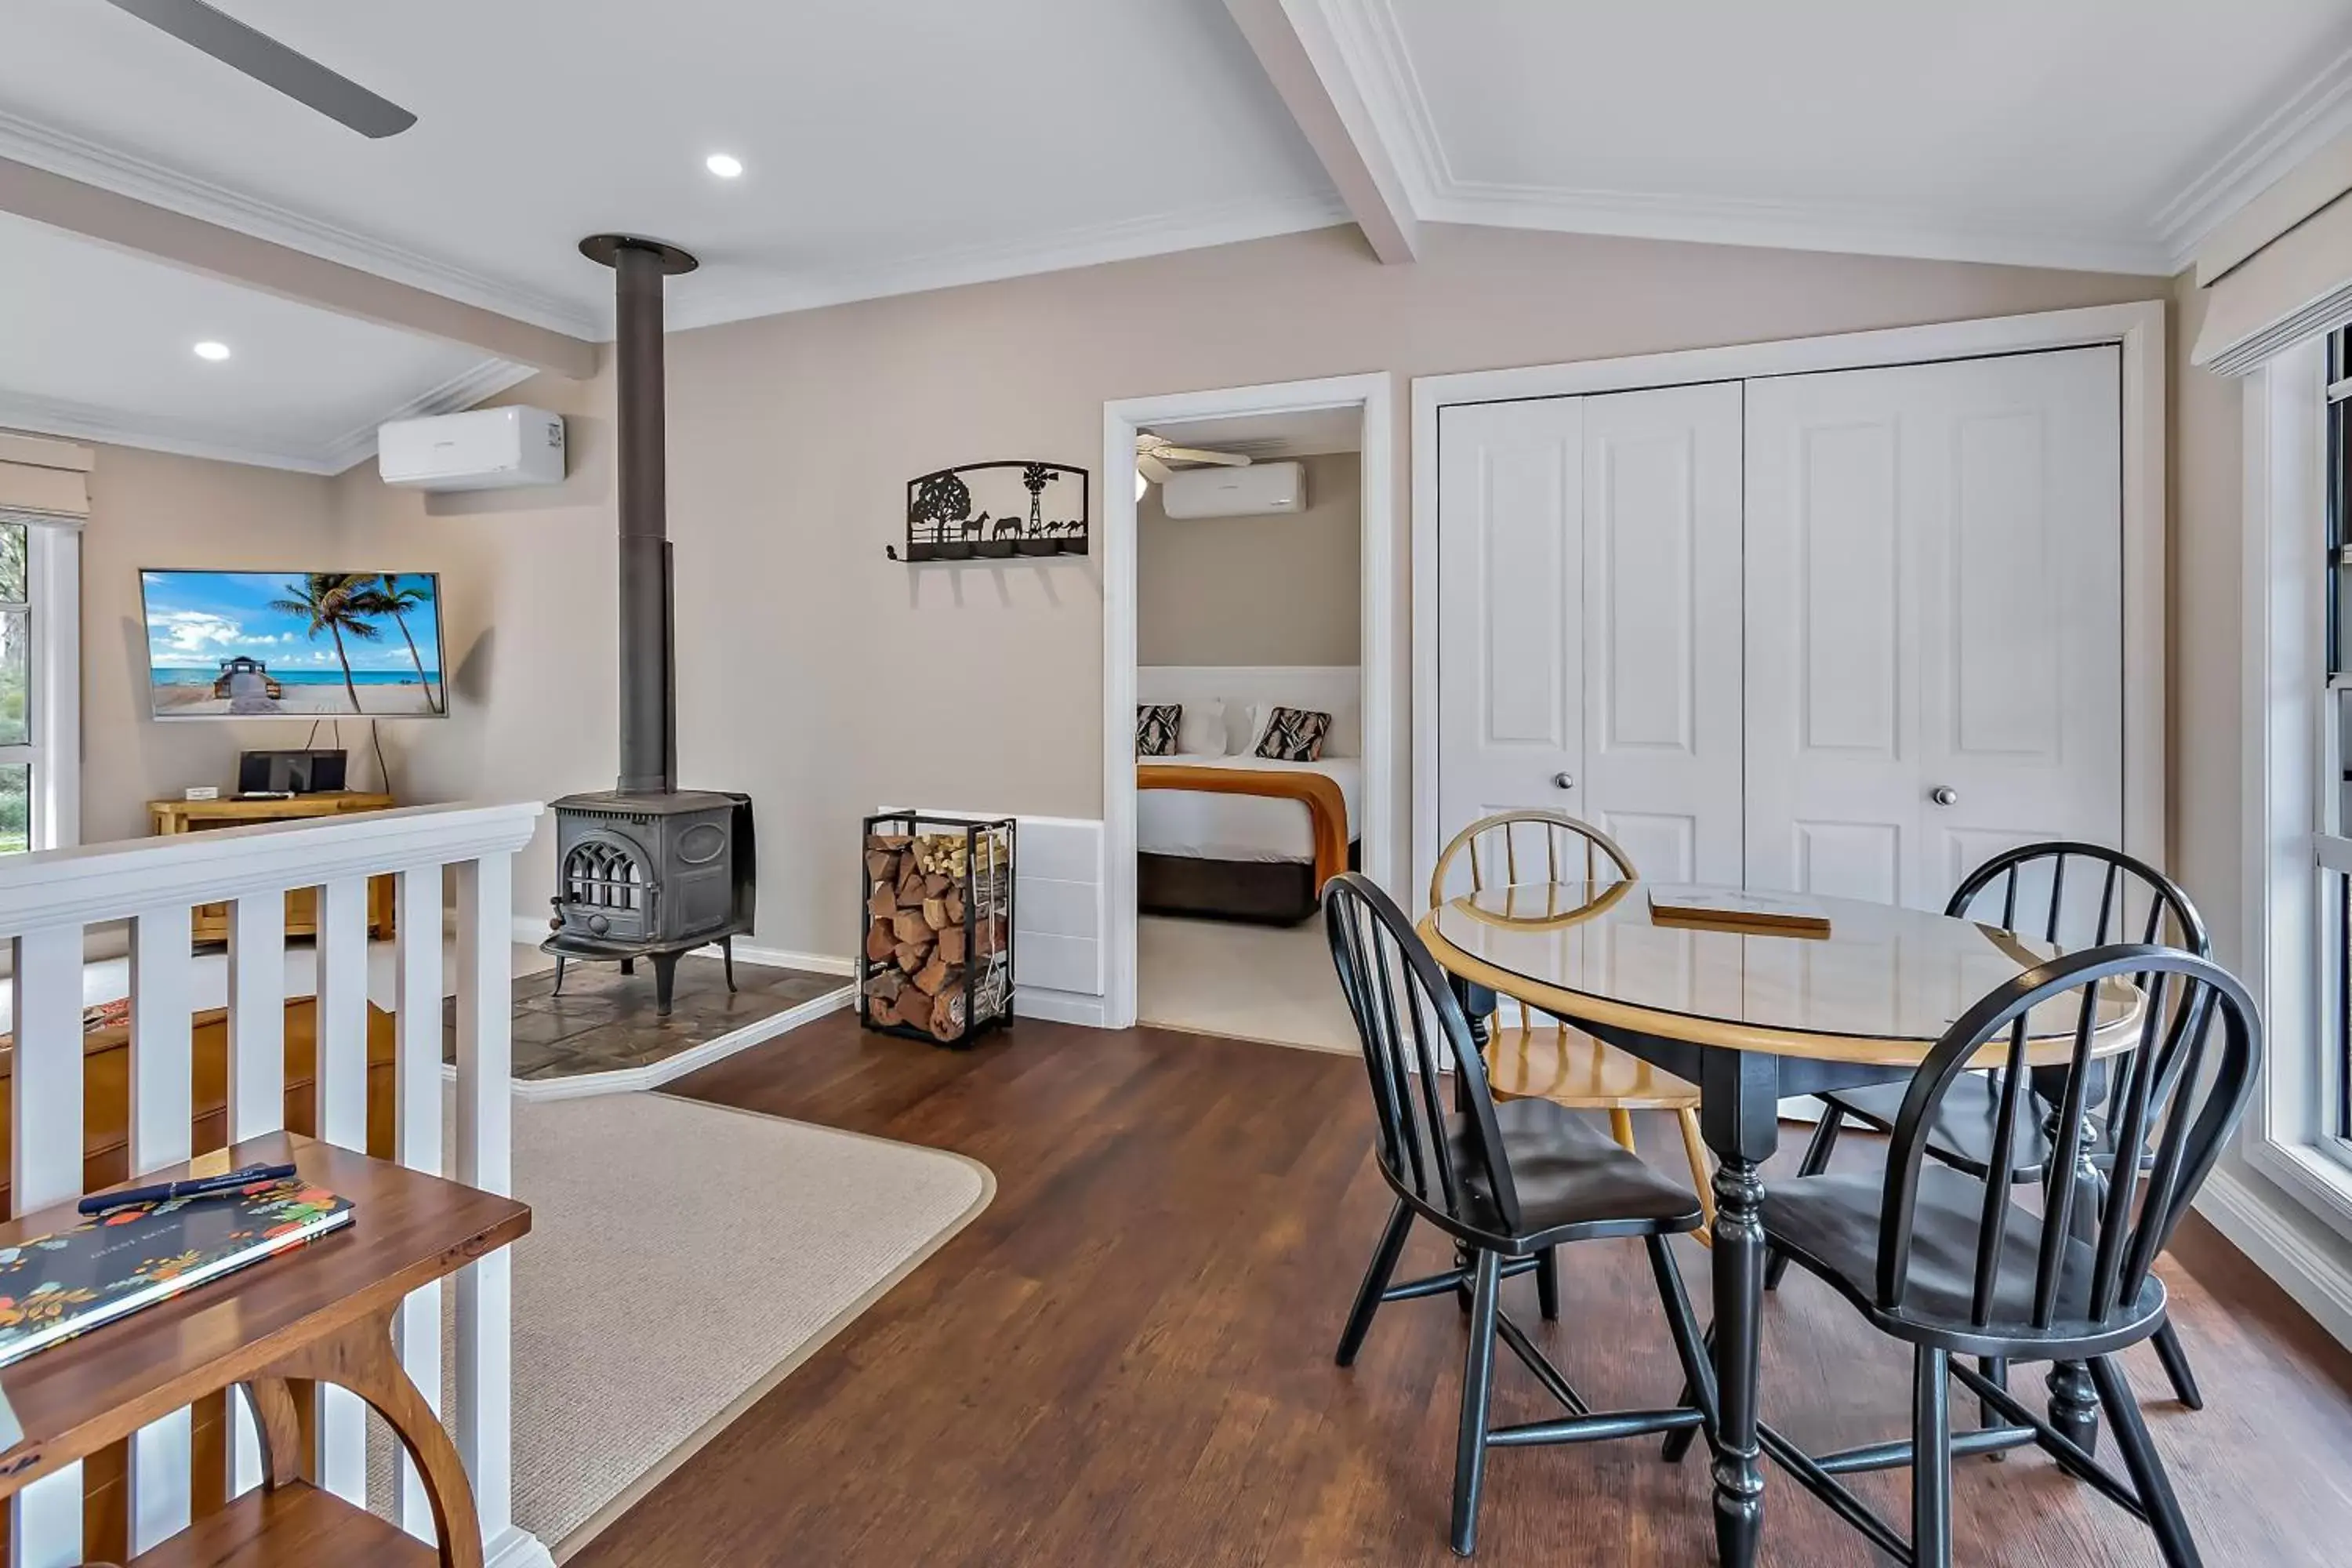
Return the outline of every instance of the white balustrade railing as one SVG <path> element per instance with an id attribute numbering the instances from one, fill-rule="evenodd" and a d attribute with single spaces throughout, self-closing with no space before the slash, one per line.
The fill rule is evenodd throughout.
<path id="1" fill-rule="evenodd" d="M 235 1142 L 284 1127 L 285 894 L 317 888 L 315 1120 L 320 1140 L 364 1152 L 367 1141 L 368 884 L 377 875 L 397 878 L 393 961 L 395 1030 L 394 1159 L 501 1194 L 510 1190 L 510 858 L 530 837 L 541 806 L 526 804 L 424 807 L 153 838 L 0 858 L 0 937 L 14 948 L 12 1201 L 18 1215 L 79 1196 L 84 1175 L 84 932 L 93 923 L 130 921 L 129 1165 L 133 1175 L 190 1158 L 197 962 L 191 952 L 192 909 L 215 902 L 232 905 L 226 965 L 228 1139 Z M 491 1563 L 547 1559 L 510 1524 L 510 1260 L 501 1249 L 457 1276 L 457 1430 Z M 128 1531 L 134 1553 L 188 1526 L 193 1495 L 192 1414 L 184 1408 L 145 1426 L 131 1444 Z M 60 1568 L 83 1561 L 83 1480 L 79 1466 L 28 1486 L 13 1500 L 10 1568 Z M 368 1501 L 364 1407 L 344 1390 L 325 1388 L 317 1415 L 320 1484 L 356 1503 Z M 457 900 L 457 1171 L 443 1169 L 443 868 L 453 868 Z M 440 1290 L 434 1284 L 408 1299 L 395 1322 L 400 1358 L 424 1397 L 438 1410 L 442 1394 Z M 259 1484 L 258 1449 L 243 1401 L 232 1401 L 231 1494 Z M 429 1542 L 434 1532 L 422 1486 L 404 1453 L 394 1507 L 404 1528 Z"/>

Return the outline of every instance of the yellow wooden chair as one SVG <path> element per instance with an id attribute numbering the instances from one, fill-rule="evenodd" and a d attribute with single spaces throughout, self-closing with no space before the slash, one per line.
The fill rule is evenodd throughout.
<path id="1" fill-rule="evenodd" d="M 1714 1212 L 1711 1170 L 1698 1123 L 1698 1088 L 1559 1020 L 1540 1023 L 1541 1015 L 1521 1004 L 1522 1024 L 1510 1030 L 1499 1029 L 1492 1014 L 1486 1018 L 1484 1057 L 1495 1099 L 1540 1098 L 1570 1109 L 1607 1110 L 1613 1137 L 1625 1150 L 1637 1152 L 1632 1117 L 1634 1110 L 1664 1110 L 1675 1115 L 1699 1202 L 1710 1228 L 1697 1234 L 1710 1244 Z M 1596 893 L 1637 876 L 1626 852 L 1599 828 L 1556 811 L 1528 808 L 1491 815 L 1462 829 L 1442 851 L 1432 877 L 1431 906 L 1443 904 L 1456 858 L 1466 858 L 1470 890 L 1528 882 L 1581 882 Z"/>

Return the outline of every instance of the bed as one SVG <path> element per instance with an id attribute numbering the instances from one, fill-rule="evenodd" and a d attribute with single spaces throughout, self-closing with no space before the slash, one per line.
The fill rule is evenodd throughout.
<path id="1" fill-rule="evenodd" d="M 1360 673 L 1354 667 L 1146 668 L 1139 670 L 1139 703 L 1182 703 L 1199 719 L 1205 709 L 1222 705 L 1223 751 L 1200 748 L 1204 724 L 1187 726 L 1188 751 L 1138 760 L 1137 820 L 1139 909 L 1143 912 L 1285 924 L 1297 923 L 1317 912 L 1323 883 L 1358 863 L 1357 833 L 1363 787 L 1358 720 Z M 1265 710 L 1277 704 L 1330 712 L 1334 721 L 1322 755 L 1313 762 L 1281 762 L 1252 755 Z"/>

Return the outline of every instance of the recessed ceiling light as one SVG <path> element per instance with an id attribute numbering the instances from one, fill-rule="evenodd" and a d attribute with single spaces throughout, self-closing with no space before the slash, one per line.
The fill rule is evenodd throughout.
<path id="1" fill-rule="evenodd" d="M 194 343 L 193 352 L 200 358 L 211 362 L 225 361 L 231 357 L 231 351 L 225 343 L 209 340 Z"/>
<path id="2" fill-rule="evenodd" d="M 740 160 L 730 154 L 720 153 L 712 154 L 706 159 L 706 167 L 713 174 L 724 179 L 732 179 L 740 176 L 743 172 L 743 165 Z"/>

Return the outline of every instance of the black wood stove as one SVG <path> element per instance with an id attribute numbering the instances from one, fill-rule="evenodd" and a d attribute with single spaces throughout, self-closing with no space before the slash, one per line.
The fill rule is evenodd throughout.
<path id="1" fill-rule="evenodd" d="M 630 237 L 601 234 L 581 242 L 583 254 L 615 269 L 618 426 L 620 772 L 615 789 L 556 799 L 558 884 L 544 951 L 557 957 L 557 994 L 570 960 L 617 962 L 627 973 L 639 957 L 653 963 L 658 1013 L 669 1014 L 677 960 L 699 946 L 719 944 L 733 990 L 731 938 L 752 929 L 756 886 L 751 805 L 747 795 L 677 789 L 672 560 L 666 522 L 665 387 L 662 289 L 665 277 L 694 269 L 696 258 L 670 245 Z"/>

